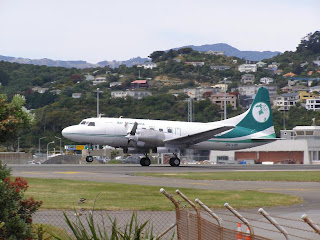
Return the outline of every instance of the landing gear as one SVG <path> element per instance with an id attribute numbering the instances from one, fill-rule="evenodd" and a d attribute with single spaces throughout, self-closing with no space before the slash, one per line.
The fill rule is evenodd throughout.
<path id="1" fill-rule="evenodd" d="M 90 155 L 90 149 L 92 148 L 92 144 L 89 144 L 88 149 L 88 154 L 89 154 L 86 158 L 86 162 L 93 162 L 93 156 Z"/>
<path id="2" fill-rule="evenodd" d="M 87 156 L 86 159 L 87 162 L 93 162 L 93 156 Z"/>
<path id="3" fill-rule="evenodd" d="M 174 156 L 171 158 L 170 158 L 169 162 L 170 166 L 174 167 L 178 167 L 180 164 L 180 160 L 175 153 Z"/>
<path id="4" fill-rule="evenodd" d="M 143 166 L 149 166 L 151 164 L 151 160 L 150 159 L 147 155 L 146 153 L 145 156 L 146 157 L 141 158 L 140 161 L 140 165 Z"/>

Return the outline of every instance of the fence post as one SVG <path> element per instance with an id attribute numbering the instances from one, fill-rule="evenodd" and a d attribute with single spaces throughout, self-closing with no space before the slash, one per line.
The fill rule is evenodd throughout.
<path id="1" fill-rule="evenodd" d="M 190 200 L 181 192 L 180 192 L 177 188 L 176 193 L 180 196 L 193 207 L 197 214 L 197 220 L 198 236 L 198 240 L 201 240 L 201 220 L 200 213 L 195 204 Z"/>
<path id="2" fill-rule="evenodd" d="M 178 223 L 180 219 L 179 202 L 176 201 L 173 197 L 173 195 L 166 192 L 165 189 L 161 188 L 160 191 L 163 194 L 173 203 L 175 207 L 176 217 L 176 222 L 173 226 L 172 224 L 167 230 L 166 229 L 163 233 L 158 236 L 158 238 L 160 238 L 173 228 L 175 226 L 177 226 L 177 239 L 180 240 L 181 240 L 180 232 L 178 230 Z"/>
<path id="3" fill-rule="evenodd" d="M 215 213 L 202 202 L 197 198 L 196 200 L 195 198 L 195 202 L 199 204 L 206 212 L 214 218 L 215 218 L 218 223 L 219 227 L 219 239 L 221 240 L 223 239 L 222 235 L 223 231 L 223 226 L 222 219 L 218 217 Z"/>
<path id="4" fill-rule="evenodd" d="M 257 211 L 262 215 L 272 224 L 284 235 L 287 240 L 289 240 L 290 239 L 286 230 L 274 219 L 262 208 L 261 208 Z"/>
<path id="5" fill-rule="evenodd" d="M 300 217 L 312 228 L 320 235 L 320 227 L 315 224 L 306 214 L 304 214 Z"/>
<path id="6" fill-rule="evenodd" d="M 247 219 L 246 219 L 241 215 L 227 203 L 225 203 L 224 206 L 230 211 L 241 221 L 249 228 L 250 232 L 251 239 L 254 240 L 254 231 L 251 225 L 248 221 Z"/>

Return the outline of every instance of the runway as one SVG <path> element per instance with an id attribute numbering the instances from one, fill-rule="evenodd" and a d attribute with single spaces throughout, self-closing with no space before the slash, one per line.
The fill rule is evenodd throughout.
<path id="1" fill-rule="evenodd" d="M 188 166 L 172 167 L 164 165 L 152 165 L 149 167 L 142 167 L 136 164 L 107 165 L 99 164 L 85 164 L 81 165 L 9 165 L 12 169 L 13 176 L 40 178 L 55 178 L 79 180 L 95 181 L 119 183 L 145 185 L 161 187 L 192 188 L 212 190 L 251 190 L 269 192 L 275 192 L 300 196 L 304 201 L 303 206 L 297 206 L 299 211 L 320 210 L 320 182 L 268 182 L 260 181 L 250 182 L 252 181 L 195 180 L 160 178 L 138 176 L 134 176 L 134 173 L 143 172 L 209 172 L 232 171 L 319 171 L 320 175 L 320 165 L 227 165 L 204 165 Z"/>

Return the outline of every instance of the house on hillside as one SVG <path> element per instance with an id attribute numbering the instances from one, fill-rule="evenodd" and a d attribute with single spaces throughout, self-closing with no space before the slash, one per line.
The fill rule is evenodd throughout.
<path id="1" fill-rule="evenodd" d="M 152 69 L 157 67 L 157 64 L 152 62 L 145 62 L 145 63 L 137 65 L 137 67 L 143 67 L 145 69 Z"/>
<path id="2" fill-rule="evenodd" d="M 202 67 L 200 66 L 204 66 L 204 62 L 185 62 L 186 65 L 191 65 L 196 67 L 197 66 Z"/>
<path id="3" fill-rule="evenodd" d="M 48 92 L 48 88 L 37 87 L 33 87 L 32 90 L 32 91 L 37 92 L 42 94 L 46 92 L 47 90 Z"/>
<path id="4" fill-rule="evenodd" d="M 273 83 L 273 78 L 268 77 L 264 77 L 260 79 L 260 83 L 269 85 L 269 84 Z"/>
<path id="5" fill-rule="evenodd" d="M 136 80 L 132 82 L 131 83 L 131 87 L 134 88 L 148 88 L 149 86 L 148 81 L 146 80 Z"/>
<path id="6" fill-rule="evenodd" d="M 122 98 L 131 97 L 135 99 L 141 99 L 152 95 L 152 93 L 148 91 L 142 90 L 127 90 L 125 91 L 112 91 L 111 93 L 111 97 L 114 98 Z"/>
<path id="7" fill-rule="evenodd" d="M 225 100 L 227 105 L 231 105 L 233 110 L 236 110 L 237 108 L 237 96 L 235 94 L 227 93 L 225 94 L 220 92 L 220 93 L 213 94 L 210 99 L 212 103 L 217 105 L 220 106 L 220 109 L 224 109 L 224 101 L 225 103 Z"/>
<path id="8" fill-rule="evenodd" d="M 313 97 L 315 98 L 306 99 L 306 102 L 305 107 L 307 110 L 320 111 L 320 97 Z"/>
<path id="9" fill-rule="evenodd" d="M 248 84 L 253 84 L 255 79 L 255 76 L 252 74 L 245 74 L 241 76 L 241 82 L 242 84 L 246 84 L 250 83 Z"/>
<path id="10" fill-rule="evenodd" d="M 217 70 L 222 71 L 228 70 L 232 67 L 224 65 L 223 65 L 212 65 L 209 67 L 213 70 Z"/>
<path id="11" fill-rule="evenodd" d="M 298 92 L 293 92 L 291 93 L 286 93 L 279 96 L 274 100 L 274 105 L 275 107 L 279 107 L 279 111 L 286 111 L 290 110 L 291 107 L 296 106 L 296 103 L 300 101 Z"/>
<path id="12" fill-rule="evenodd" d="M 240 64 L 238 68 L 239 72 L 245 72 L 247 73 L 252 72 L 256 72 L 257 70 L 257 65 L 255 64 Z"/>

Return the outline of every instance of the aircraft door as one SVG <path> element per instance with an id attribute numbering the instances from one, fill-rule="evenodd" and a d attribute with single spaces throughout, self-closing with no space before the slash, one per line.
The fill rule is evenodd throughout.
<path id="1" fill-rule="evenodd" d="M 175 134 L 179 136 L 181 136 L 181 129 L 179 128 L 175 128 Z"/>

